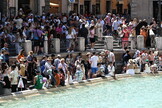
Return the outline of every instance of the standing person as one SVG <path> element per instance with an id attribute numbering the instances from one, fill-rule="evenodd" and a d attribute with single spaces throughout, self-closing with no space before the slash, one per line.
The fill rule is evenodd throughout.
<path id="1" fill-rule="evenodd" d="M 34 59 L 33 51 L 30 51 L 28 56 L 27 57 L 27 64 L 28 62 L 27 71 L 27 79 L 31 81 L 33 81 L 33 78 L 32 74 L 34 69 L 33 64 L 34 64 L 33 57 Z"/>
<path id="2" fill-rule="evenodd" d="M 17 91 L 18 77 L 19 76 L 18 71 L 16 68 L 16 65 L 12 65 L 11 68 L 11 72 L 9 76 L 10 76 L 11 86 L 11 88 L 12 92 L 16 92 Z"/>
<path id="3" fill-rule="evenodd" d="M 22 49 L 17 57 L 17 62 L 21 63 L 20 62 L 20 59 L 25 57 L 24 52 L 24 50 Z"/>
<path id="4" fill-rule="evenodd" d="M 70 52 L 73 46 L 72 45 L 74 37 L 73 33 L 72 32 L 72 28 L 69 28 L 68 32 L 66 36 L 66 42 L 67 52 Z"/>
<path id="5" fill-rule="evenodd" d="M 93 56 L 90 58 L 91 70 L 91 77 L 93 78 L 96 73 L 98 68 L 97 69 L 97 64 L 99 59 L 95 52 L 93 52 Z"/>
<path id="6" fill-rule="evenodd" d="M 112 26 L 112 30 L 114 33 L 114 38 L 116 39 L 118 35 L 117 31 L 119 26 L 120 26 L 121 22 L 120 24 L 119 18 L 115 18 L 117 19 L 113 22 Z"/>
<path id="7" fill-rule="evenodd" d="M 6 43 L 4 43 L 4 47 L 0 50 L 3 51 L 4 51 L 4 60 L 9 66 L 9 53 L 8 44 Z"/>
<path id="8" fill-rule="evenodd" d="M 43 85 L 43 77 L 40 72 L 41 71 L 36 71 L 36 75 L 37 74 L 34 78 L 34 84 L 36 89 L 42 89 Z"/>
<path id="9" fill-rule="evenodd" d="M 99 40 L 102 40 L 103 27 L 101 23 L 101 20 L 99 18 L 95 26 L 96 28 L 96 33 L 99 38 Z"/>
<path id="10" fill-rule="evenodd" d="M 68 67 L 66 63 L 65 64 L 65 59 L 63 57 L 60 61 L 60 64 L 59 62 L 58 68 L 59 70 L 62 69 L 64 73 L 65 78 L 67 78 L 68 72 L 67 74 L 68 70 Z"/>
<path id="11" fill-rule="evenodd" d="M 132 41 L 131 44 L 131 49 L 135 49 L 136 48 L 137 40 L 136 31 L 134 27 L 133 27 L 130 32 L 130 37 Z"/>
<path id="12" fill-rule="evenodd" d="M 154 60 L 155 56 L 153 51 L 149 51 L 148 59 L 151 66 L 152 65 L 154 64 Z"/>
<path id="13" fill-rule="evenodd" d="M 25 90 L 26 88 L 27 81 L 26 70 L 27 68 L 25 62 L 25 58 L 22 57 L 20 60 L 20 67 L 19 72 L 20 78 L 22 78 L 23 84 L 24 84 L 24 88 L 21 90 Z M 19 80 L 20 80 L 20 79 L 19 79 Z"/>
<path id="14" fill-rule="evenodd" d="M 146 41 L 148 36 L 148 32 L 145 26 L 143 26 L 140 31 L 140 36 L 141 34 L 144 38 L 144 44 L 146 48 Z"/>
<path id="15" fill-rule="evenodd" d="M 95 42 L 95 27 L 93 25 L 92 28 L 91 26 L 89 30 L 90 32 L 90 40 L 91 46 L 91 50 L 94 50 Z"/>
<path id="16" fill-rule="evenodd" d="M 128 43 L 129 34 L 129 30 L 128 30 L 126 25 L 123 25 L 123 31 L 122 44 L 122 48 L 128 47 L 129 41 Z"/>
<path id="17" fill-rule="evenodd" d="M 10 95 L 11 93 L 11 85 L 9 73 L 9 65 L 8 67 L 7 62 L 6 64 L 5 62 L 1 64 L 1 67 L 3 76 L 3 80 L 5 83 L 4 87 L 3 85 L 4 93 L 6 95 Z"/>
<path id="18" fill-rule="evenodd" d="M 144 72 L 145 64 L 146 64 L 146 60 L 148 57 L 148 55 L 144 49 L 143 52 L 141 54 L 141 72 Z"/>
<path id="19" fill-rule="evenodd" d="M 42 45 L 43 47 L 44 38 L 43 40 L 43 35 L 45 35 L 41 29 L 40 31 L 40 27 L 35 27 L 34 31 L 33 29 L 33 33 L 34 47 L 34 53 L 37 54 L 38 54 L 39 48 L 40 45 L 41 49 L 43 53 Z"/>
<path id="20" fill-rule="evenodd" d="M 3 95 L 4 95 L 4 88 L 3 87 L 5 86 L 5 82 L 3 81 L 3 77 L 1 73 L 0 76 L 0 96 Z"/>
<path id="21" fill-rule="evenodd" d="M 85 50 L 86 50 L 88 43 L 88 30 L 85 26 L 85 24 L 82 24 L 82 28 L 80 29 L 79 34 L 80 37 L 84 37 L 85 39 Z"/>
<path id="22" fill-rule="evenodd" d="M 115 67 L 115 57 L 114 53 L 108 50 L 106 52 L 107 56 L 107 60 L 108 64 L 110 62 L 112 62 Z"/>

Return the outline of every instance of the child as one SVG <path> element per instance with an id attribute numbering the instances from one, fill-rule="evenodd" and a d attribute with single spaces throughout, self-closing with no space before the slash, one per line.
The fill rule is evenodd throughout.
<path id="1" fill-rule="evenodd" d="M 145 68 L 144 72 L 147 73 L 151 73 L 151 68 L 150 67 L 149 60 L 147 58 L 146 61 Z"/>
<path id="2" fill-rule="evenodd" d="M 57 70 L 54 70 L 53 73 L 55 74 L 53 74 L 56 81 L 56 88 L 59 84 L 60 86 L 60 75 L 59 75 Z"/>
<path id="3" fill-rule="evenodd" d="M 76 77 L 76 81 L 78 81 L 78 82 L 82 80 L 83 76 L 83 72 L 79 64 L 78 66 L 77 64 L 75 76 Z"/>
<path id="4" fill-rule="evenodd" d="M 10 79 L 11 83 L 11 88 L 12 92 L 16 92 L 17 91 L 18 77 L 19 76 L 18 73 L 18 69 L 16 69 L 16 65 L 13 64 L 11 67 Z"/>
<path id="5" fill-rule="evenodd" d="M 97 66 L 98 66 L 97 77 L 104 77 L 105 75 L 105 67 L 100 63 L 98 63 Z"/>

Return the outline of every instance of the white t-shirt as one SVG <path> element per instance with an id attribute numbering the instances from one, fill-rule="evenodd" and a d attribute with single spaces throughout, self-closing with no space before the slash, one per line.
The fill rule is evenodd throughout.
<path id="1" fill-rule="evenodd" d="M 91 62 L 91 67 L 95 67 L 96 69 L 97 65 L 99 59 L 98 56 L 94 56 L 96 55 L 92 56 L 90 60 Z"/>
<path id="2" fill-rule="evenodd" d="M 12 80 L 11 81 L 11 85 L 17 85 L 18 83 L 18 71 L 14 70 L 13 72 L 12 70 L 9 76 Z"/>
<path id="3" fill-rule="evenodd" d="M 110 52 L 108 55 L 108 61 L 110 62 L 115 62 L 115 58 L 114 61 L 113 61 L 113 57 L 115 57 L 115 56 L 113 52 Z"/>
<path id="4" fill-rule="evenodd" d="M 58 68 L 63 70 L 64 72 L 64 74 L 66 74 L 67 64 L 65 63 L 61 64 L 63 63 L 59 63 L 58 66 Z"/>
<path id="5" fill-rule="evenodd" d="M 108 65 L 108 68 L 107 68 L 109 72 L 109 74 L 113 76 L 115 71 L 115 67 L 113 66 Z"/>

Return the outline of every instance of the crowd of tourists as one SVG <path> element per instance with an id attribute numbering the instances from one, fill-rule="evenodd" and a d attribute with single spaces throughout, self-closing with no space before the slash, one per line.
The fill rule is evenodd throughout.
<path id="1" fill-rule="evenodd" d="M 12 92 L 22 91 L 24 90 L 36 88 L 36 89 L 49 88 L 54 87 L 65 86 L 66 84 L 70 84 L 74 82 L 80 82 L 83 80 L 87 80 L 92 78 L 109 76 L 114 78 L 115 79 L 116 79 L 115 75 L 117 70 L 115 55 L 112 51 L 106 50 L 101 51 L 103 52 L 88 52 L 87 54 L 83 55 L 82 53 L 78 53 L 78 55 L 74 57 L 73 53 L 69 53 L 66 57 L 62 57 L 60 54 L 56 55 L 53 54 L 49 56 L 47 55 L 43 56 L 42 58 L 38 60 L 38 57 L 34 56 L 33 50 L 29 52 L 28 56 L 24 56 L 24 50 L 21 50 L 20 54 L 17 57 L 16 62 L 13 63 L 9 66 L 2 56 L 0 58 L 0 62 L 1 66 L 0 75 L 1 94 L 5 94 L 6 95 L 11 93 Z M 122 65 L 120 74 L 128 74 L 132 75 L 139 74 L 142 72 L 148 73 L 152 73 L 154 76 L 160 70 L 161 70 L 162 63 L 162 59 L 158 52 L 159 51 L 151 51 L 153 50 L 147 51 L 148 50 L 144 49 L 141 51 L 137 50 L 133 56 L 132 57 L 128 49 L 125 49 L 125 53 L 123 54 L 121 58 L 122 58 L 123 65 Z"/>
<path id="2" fill-rule="evenodd" d="M 44 40 L 48 38 L 48 43 L 49 51 L 50 53 L 50 44 L 52 39 L 55 38 L 60 38 L 61 42 L 64 42 L 67 52 L 73 52 L 76 50 L 77 42 L 77 37 L 84 37 L 85 39 L 85 45 L 87 49 L 88 46 L 93 50 L 94 50 L 95 42 L 103 40 L 105 36 L 109 35 L 114 37 L 114 39 L 118 39 L 122 45 L 122 48 L 127 47 L 130 40 L 132 39 L 134 43 L 134 49 L 136 46 L 136 40 L 137 35 L 142 35 L 144 36 L 145 44 L 146 47 L 152 47 L 151 44 L 154 40 L 155 35 L 156 36 L 158 27 L 154 18 L 152 20 L 150 24 L 148 24 L 146 20 L 139 20 L 135 18 L 132 20 L 129 19 L 125 16 L 121 15 L 117 15 L 109 13 L 104 16 L 97 16 L 93 15 L 87 16 L 79 15 L 75 13 L 73 13 L 68 16 L 65 14 L 61 16 L 56 16 L 52 14 L 43 14 L 42 16 L 34 15 L 31 13 L 27 15 L 24 15 L 22 10 L 20 10 L 18 16 L 13 17 L 9 17 L 3 16 L 1 20 L 0 29 L 0 38 L 1 48 L 3 48 L 4 43 L 8 43 L 10 46 L 15 44 L 16 50 L 17 55 L 23 47 L 22 43 L 26 40 L 31 40 L 33 43 L 33 48 L 34 54 L 40 54 L 44 53 Z"/>
<path id="3" fill-rule="evenodd" d="M 130 39 L 134 40 L 134 45 L 136 47 L 137 35 L 143 35 L 146 48 L 147 47 L 152 47 L 151 44 L 155 37 L 157 33 L 156 31 L 157 27 L 156 21 L 153 19 L 149 26 L 145 20 L 141 21 L 136 19 L 130 20 L 125 17 L 121 15 L 117 15 L 109 13 L 102 17 L 98 17 L 93 15 L 89 16 L 85 16 L 79 15 L 74 13 L 68 16 L 64 15 L 60 16 L 56 16 L 51 14 L 44 14 L 41 16 L 34 15 L 31 13 L 28 15 L 24 15 L 21 9 L 18 16 L 9 18 L 4 16 L 2 18 L 0 28 L 0 42 L 1 46 L 0 65 L 0 94 L 10 94 L 11 92 L 15 92 L 34 88 L 38 89 L 56 87 L 60 86 L 64 86 L 68 83 L 75 81 L 81 82 L 80 81 L 92 78 L 101 77 L 105 77 L 107 74 L 115 79 L 116 65 L 115 56 L 113 52 L 108 50 L 103 50 L 102 52 L 98 53 L 94 51 L 95 41 L 102 41 L 106 35 L 112 36 L 116 39 L 121 40 L 122 48 L 125 48 L 125 52 L 122 57 L 123 64 L 121 73 L 125 73 L 133 75 L 136 73 L 144 72 L 156 74 L 155 73 L 162 68 L 160 64 L 161 59 L 157 51 L 153 52 L 153 51 L 148 52 L 145 50 L 137 51 L 133 57 L 129 54 L 129 50 L 127 49 Z M 86 49 L 90 42 L 90 47 L 93 52 L 83 55 L 80 53 L 76 56 L 73 55 L 73 53 L 68 53 L 67 57 L 61 57 L 61 55 L 49 55 L 43 56 L 41 60 L 37 57 L 37 54 L 44 54 L 44 40 L 48 38 L 49 52 L 50 50 L 50 43 L 53 38 L 59 38 L 61 41 L 65 39 L 67 52 L 73 52 L 76 50 L 77 42 L 77 37 L 85 37 L 85 43 Z M 25 56 L 24 51 L 23 45 L 22 45 L 25 40 L 31 40 L 33 43 L 33 51 L 29 51 L 28 56 Z M 10 62 L 10 55 L 9 46 L 12 46 L 15 45 L 17 54 L 18 54 L 16 62 Z"/>

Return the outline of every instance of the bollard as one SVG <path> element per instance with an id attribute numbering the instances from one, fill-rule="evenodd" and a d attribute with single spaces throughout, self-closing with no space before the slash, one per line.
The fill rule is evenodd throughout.
<path id="1" fill-rule="evenodd" d="M 50 47 L 51 51 L 51 53 L 60 53 L 60 39 L 58 38 L 53 38 L 51 41 Z"/>
<path id="2" fill-rule="evenodd" d="M 44 45 L 44 53 L 47 54 L 48 54 L 48 40 L 47 36 L 45 36 Z"/>
<path id="3" fill-rule="evenodd" d="M 137 49 L 141 50 L 142 49 L 144 48 L 144 36 L 140 35 L 138 35 L 137 38 Z"/>
<path id="4" fill-rule="evenodd" d="M 79 37 L 77 38 L 78 40 L 78 51 L 85 51 L 85 38 L 83 37 Z"/>
<path id="5" fill-rule="evenodd" d="M 111 36 L 105 36 L 105 49 L 108 50 L 113 50 L 113 37 Z"/>
<path id="6" fill-rule="evenodd" d="M 25 40 L 24 45 L 23 43 L 23 47 L 25 51 L 25 55 L 28 55 L 28 52 L 31 51 L 32 51 L 32 41 L 30 40 Z"/>
<path id="7" fill-rule="evenodd" d="M 156 47 L 158 50 L 162 50 L 162 37 L 156 37 L 155 39 L 156 43 Z"/>

